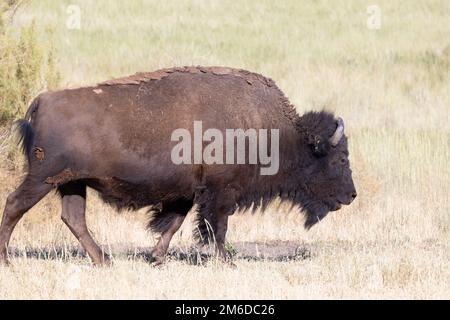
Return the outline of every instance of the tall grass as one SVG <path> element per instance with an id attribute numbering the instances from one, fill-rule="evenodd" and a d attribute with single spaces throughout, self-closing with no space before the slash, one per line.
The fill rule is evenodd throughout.
<path id="1" fill-rule="evenodd" d="M 309 232 L 303 230 L 301 213 L 275 203 L 263 214 L 237 214 L 231 218 L 228 239 L 231 243 L 269 243 L 281 246 L 288 240 L 311 252 L 305 260 L 282 262 L 237 260 L 238 270 L 230 270 L 212 263 L 203 268 L 175 260 L 155 271 L 142 260 L 115 256 L 115 267 L 100 270 L 90 268 L 87 260 L 74 257 L 51 259 L 26 259 L 21 256 L 32 250 L 69 248 L 78 243 L 59 219 L 59 200 L 51 195 L 39 203 L 22 221 L 13 235 L 11 245 L 18 250 L 20 256 L 12 259 L 13 268 L 0 271 L 0 298 L 119 298 L 347 298 L 450 298 L 450 265 L 448 256 L 450 239 L 450 55 L 450 3 L 444 0 L 376 1 L 383 15 L 379 31 L 366 28 L 368 2 L 352 0 L 337 4 L 326 1 L 305 2 L 301 1 L 175 1 L 139 0 L 124 2 L 96 1 L 42 1 L 33 1 L 18 11 L 14 19 L 12 34 L 19 35 L 19 29 L 35 24 L 36 43 L 49 43 L 52 38 L 56 48 L 52 57 L 56 69 L 62 72 L 61 86 L 78 86 L 136 72 L 177 65 L 222 65 L 245 68 L 272 77 L 301 112 L 326 107 L 344 118 L 349 139 L 350 159 L 359 196 L 352 205 L 330 215 Z M 131 250 L 155 244 L 155 236 L 145 231 L 146 212 L 114 214 L 114 210 L 101 203 L 94 193 L 89 193 L 87 218 L 89 226 L 98 242 L 106 246 L 125 246 Z M 20 180 L 20 172 L 2 162 L 0 166 L 0 204 Z M 71 3 L 78 5 L 81 13 L 81 30 L 67 28 L 68 8 Z M 174 240 L 173 246 L 191 245 L 190 224 L 186 223 Z M 69 284 L 75 271 L 81 287 L 74 289 Z M 6 152 L 0 143 L 0 155 Z M 51 35 L 44 31 L 49 28 L 54 31 Z"/>

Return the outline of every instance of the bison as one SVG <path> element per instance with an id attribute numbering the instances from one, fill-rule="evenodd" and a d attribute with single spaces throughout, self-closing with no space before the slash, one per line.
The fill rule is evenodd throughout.
<path id="1" fill-rule="evenodd" d="M 7 197 L 0 229 L 0 261 L 7 264 L 7 246 L 14 228 L 23 215 L 54 188 L 62 198 L 62 219 L 84 248 L 95 265 L 109 264 L 110 259 L 95 242 L 89 232 L 85 220 L 86 188 L 90 187 L 98 192 L 102 199 L 118 208 L 128 208 L 134 210 L 145 207 L 153 208 L 149 228 L 162 235 L 152 253 L 155 263 L 162 263 L 172 237 L 180 227 L 191 208 L 196 207 L 196 236 L 201 243 L 208 243 L 213 239 L 218 256 L 225 260 L 229 259 L 224 246 L 228 217 L 238 209 L 265 208 L 272 199 L 279 197 L 301 207 L 306 216 L 305 227 L 309 228 L 329 213 L 351 203 L 356 194 L 348 158 L 348 148 L 342 119 L 326 111 L 308 112 L 300 116 L 281 91 L 271 79 L 249 71 L 220 67 L 183 67 L 138 74 L 101 83 L 95 86 L 46 92 L 35 98 L 23 119 L 17 122 L 22 148 L 28 162 L 28 173 L 19 187 Z M 231 164 L 222 163 L 174 163 L 171 157 L 175 143 L 171 138 L 174 131 L 180 128 L 191 132 L 195 121 L 201 121 L 204 128 L 214 128 L 222 132 L 230 128 L 241 129 L 277 129 L 279 138 L 278 146 L 279 162 L 276 174 L 261 174 L 262 162 Z"/>

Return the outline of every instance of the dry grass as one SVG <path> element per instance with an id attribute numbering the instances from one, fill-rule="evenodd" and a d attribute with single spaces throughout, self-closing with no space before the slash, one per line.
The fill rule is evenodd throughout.
<path id="1" fill-rule="evenodd" d="M 102 1 L 78 1 L 82 10 L 82 30 L 68 30 L 65 26 L 67 2 L 34 1 L 16 15 L 15 25 L 22 25 L 39 16 L 37 26 L 54 28 L 60 68 L 65 85 L 87 84 L 115 76 L 172 65 L 197 64 L 229 65 L 257 71 L 272 76 L 301 112 L 326 106 L 345 118 L 350 139 L 351 160 L 359 196 L 353 205 L 332 214 L 309 232 L 302 230 L 302 217 L 297 210 L 289 211 L 287 206 L 272 205 L 264 214 L 232 216 L 228 240 L 232 243 L 291 241 L 308 250 L 308 255 L 301 259 L 283 262 L 260 259 L 253 261 L 237 259 L 237 269 L 230 269 L 212 261 L 200 266 L 172 258 L 162 269 L 153 269 L 141 258 L 121 255 L 114 251 L 115 246 L 125 245 L 129 248 L 148 247 L 155 243 L 155 236 L 144 231 L 145 212 L 116 214 L 90 193 L 88 207 L 88 223 L 97 240 L 113 250 L 115 263 L 112 268 L 98 269 L 91 267 L 87 259 L 77 257 L 41 258 L 50 252 L 43 250 L 40 259 L 23 257 L 24 253 L 44 248 L 68 250 L 78 243 L 59 219 L 59 203 L 53 195 L 48 197 L 31 210 L 15 230 L 11 244 L 19 254 L 12 258 L 12 267 L 0 269 L 0 298 L 303 298 L 450 298 L 450 90 L 450 39 L 450 4 L 445 1 L 409 1 L 408 5 L 386 1 L 377 1 L 383 13 L 382 28 L 377 31 L 366 29 L 366 1 L 350 1 L 335 7 L 321 1 L 306 5 L 286 0 L 281 7 L 270 1 L 231 1 L 189 2 L 129 1 L 126 6 Z M 21 165 L 10 143 L 3 143 L 4 131 L 0 131 L 0 148 L 1 168 L 0 202 L 4 203 L 6 196 L 19 182 Z M 189 223 L 174 239 L 174 248 L 191 244 Z"/>

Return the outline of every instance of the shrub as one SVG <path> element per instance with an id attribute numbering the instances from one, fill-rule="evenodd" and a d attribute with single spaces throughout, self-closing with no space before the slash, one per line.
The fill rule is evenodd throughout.
<path id="1" fill-rule="evenodd" d="M 34 23 L 21 29 L 18 39 L 14 38 L 8 31 L 11 22 L 6 20 L 19 4 L 19 0 L 0 0 L 0 126 L 8 124 L 14 120 L 23 116 L 30 101 L 36 94 L 45 89 L 50 89 L 56 87 L 59 81 L 60 77 L 55 67 L 55 51 L 52 45 L 46 48 L 38 42 L 36 29 Z"/>

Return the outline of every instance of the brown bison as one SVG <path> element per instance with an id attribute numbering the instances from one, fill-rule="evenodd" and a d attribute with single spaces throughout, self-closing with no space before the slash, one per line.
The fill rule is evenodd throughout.
<path id="1" fill-rule="evenodd" d="M 300 117 L 272 80 L 248 71 L 219 67 L 185 67 L 161 70 L 108 81 L 94 86 L 43 93 L 32 102 L 23 120 L 18 121 L 23 150 L 28 160 L 28 173 L 20 186 L 8 196 L 0 229 L 0 261 L 7 263 L 7 246 L 14 228 L 24 214 L 55 187 L 62 198 L 62 219 L 79 241 L 96 265 L 110 262 L 109 258 L 94 241 L 88 230 L 85 219 L 86 187 L 94 188 L 105 201 L 119 208 L 137 209 L 148 206 L 154 208 L 149 227 L 162 235 L 152 253 L 157 264 L 162 262 L 172 237 L 180 227 L 191 208 L 197 206 L 197 238 L 203 242 L 213 240 L 220 258 L 227 259 L 224 244 L 228 218 L 238 208 L 264 208 L 273 198 L 280 197 L 302 207 L 306 217 L 305 227 L 309 228 L 332 211 L 340 209 L 342 204 L 350 204 L 356 195 L 348 159 L 348 149 L 342 119 L 337 119 L 329 112 L 309 112 Z M 270 140 L 270 153 L 277 152 L 279 158 L 276 172 L 261 175 L 261 169 L 268 166 L 262 161 L 232 164 L 216 161 L 212 163 L 198 162 L 174 163 L 173 154 L 176 143 L 172 135 L 178 128 L 191 133 L 195 123 L 200 121 L 204 128 L 215 128 L 216 132 L 224 132 L 229 129 L 254 130 L 277 130 L 279 141 Z M 193 155 L 183 149 L 183 156 L 189 160 Z M 245 143 L 250 144 L 250 137 L 244 135 Z M 206 147 L 206 140 L 201 140 L 202 147 Z"/>

